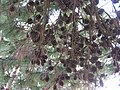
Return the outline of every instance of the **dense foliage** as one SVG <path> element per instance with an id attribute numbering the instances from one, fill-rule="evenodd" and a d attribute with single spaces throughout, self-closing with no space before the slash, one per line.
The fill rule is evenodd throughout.
<path id="1" fill-rule="evenodd" d="M 114 8 L 117 16 L 116 18 L 111 18 L 111 16 L 101 8 L 98 8 L 99 0 L 27 0 L 29 1 L 23 0 L 1 0 L 0 4 L 0 66 L 0 80 L 1 90 L 29 90 L 27 89 L 36 90 L 75 90 L 75 88 L 80 88 L 80 90 L 94 90 L 96 86 L 104 86 L 103 78 L 112 73 L 119 72 L 120 49 L 119 45 L 120 41 L 119 37 L 120 33 L 119 18 L 120 20 L 120 11 L 118 11 Z M 115 3 L 119 3 L 119 0 L 111 0 L 113 7 Z M 52 22 L 51 15 L 55 15 L 56 19 L 55 22 Z M 55 12 L 58 12 L 58 18 L 55 14 Z"/>

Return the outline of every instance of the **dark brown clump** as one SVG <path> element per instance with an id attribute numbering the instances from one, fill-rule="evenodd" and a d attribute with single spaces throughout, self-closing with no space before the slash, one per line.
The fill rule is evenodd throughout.
<path id="1" fill-rule="evenodd" d="M 53 90 L 57 90 L 57 87 L 55 83 L 53 86 Z"/>
<path id="2" fill-rule="evenodd" d="M 63 81 L 61 80 L 59 80 L 58 84 L 62 86 L 64 85 Z"/>
<path id="3" fill-rule="evenodd" d="M 64 80 L 65 79 L 64 74 L 60 76 L 59 80 Z"/>
<path id="4" fill-rule="evenodd" d="M 46 77 L 44 79 L 47 83 L 49 80 L 49 76 L 47 74 Z"/>
<path id="5" fill-rule="evenodd" d="M 39 14 L 35 16 L 35 18 L 36 20 L 40 20 L 41 19 L 41 15 Z"/>
<path id="6" fill-rule="evenodd" d="M 99 61 L 97 61 L 96 64 L 97 67 L 101 66 L 102 63 Z"/>
<path id="7" fill-rule="evenodd" d="M 77 80 L 77 75 L 74 75 L 74 80 Z"/>
<path id="8" fill-rule="evenodd" d="M 48 70 L 52 71 L 54 67 L 53 66 L 49 66 L 47 70 Z"/>
<path id="9" fill-rule="evenodd" d="M 69 64 L 70 68 L 76 68 L 76 64 L 72 63 Z"/>
<path id="10" fill-rule="evenodd" d="M 39 41 L 40 37 L 39 33 L 36 31 L 31 31 L 30 34 L 31 38 L 34 43 Z"/>
<path id="11" fill-rule="evenodd" d="M 92 37 L 92 41 L 96 40 L 96 35 L 93 35 Z"/>
<path id="12" fill-rule="evenodd" d="M 33 22 L 32 18 L 28 18 L 27 22 L 25 23 L 32 24 Z"/>
<path id="13" fill-rule="evenodd" d="M 97 70 L 96 66 L 92 66 L 91 68 L 91 72 L 95 73 Z"/>
<path id="14" fill-rule="evenodd" d="M 84 24 L 89 24 L 89 20 L 87 19 L 82 19 Z"/>
<path id="15" fill-rule="evenodd" d="M 12 12 L 16 11 L 15 10 L 15 8 L 14 4 L 11 4 L 9 7 L 9 11 Z"/>
<path id="16" fill-rule="evenodd" d="M 60 59 L 60 62 L 64 64 L 65 62 L 65 60 L 64 59 Z"/>
<path id="17" fill-rule="evenodd" d="M 37 65 L 40 65 L 40 61 L 38 59 L 36 62 Z"/>
<path id="18" fill-rule="evenodd" d="M 90 60 L 91 63 L 93 63 L 97 62 L 98 58 L 97 56 L 92 56 Z"/>
<path id="19" fill-rule="evenodd" d="M 34 2 L 33 1 L 29 1 L 27 4 L 30 6 L 34 6 Z"/>
<path id="20" fill-rule="evenodd" d="M 42 55 L 41 58 L 43 59 L 47 59 L 48 58 L 47 55 Z"/>
<path id="21" fill-rule="evenodd" d="M 32 65 L 35 64 L 35 60 L 31 60 L 31 63 Z"/>
<path id="22" fill-rule="evenodd" d="M 84 67 L 84 62 L 82 60 L 80 63 L 81 68 L 82 67 Z"/>
<path id="23" fill-rule="evenodd" d="M 41 3 L 37 0 L 35 0 L 34 5 L 35 3 L 35 6 L 39 5 Z"/>
<path id="24" fill-rule="evenodd" d="M 67 67 L 66 70 L 69 74 L 70 73 L 72 72 L 71 68 Z"/>
<path id="25" fill-rule="evenodd" d="M 65 79 L 68 80 L 70 80 L 70 76 L 66 75 L 65 74 Z"/>

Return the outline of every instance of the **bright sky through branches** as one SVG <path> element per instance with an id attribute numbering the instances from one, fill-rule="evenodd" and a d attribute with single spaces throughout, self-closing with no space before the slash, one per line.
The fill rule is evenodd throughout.
<path id="1" fill-rule="evenodd" d="M 120 90 L 120 75 L 116 74 L 118 75 L 111 75 L 105 82 L 104 80 L 104 84 L 105 84 L 103 88 L 96 89 L 99 90 Z M 107 13 L 109 13 L 112 18 L 115 18 L 116 16 L 115 10 L 114 10 L 111 0 L 99 0 L 100 2 L 98 6 L 99 8 L 103 8 Z M 120 4 L 120 0 L 119 3 L 115 4 L 114 4 L 117 11 L 120 10 Z"/>
<path id="2" fill-rule="evenodd" d="M 99 0 L 99 5 L 98 6 L 99 8 L 103 8 L 107 13 L 109 13 L 112 18 L 117 16 L 116 15 L 116 14 L 112 4 L 111 0 Z M 115 4 L 114 3 L 116 10 L 120 10 L 120 2 Z"/>
<path id="3" fill-rule="evenodd" d="M 99 8 L 103 8 L 108 14 L 110 14 L 111 17 L 114 18 L 116 17 L 116 14 L 112 4 L 111 0 L 99 0 L 98 8 L 99 6 Z M 54 23 L 55 21 L 59 15 L 59 11 L 56 12 L 56 10 L 53 15 L 50 16 L 50 22 Z M 116 10 L 120 10 L 120 2 L 116 4 L 114 4 L 116 9 Z"/>

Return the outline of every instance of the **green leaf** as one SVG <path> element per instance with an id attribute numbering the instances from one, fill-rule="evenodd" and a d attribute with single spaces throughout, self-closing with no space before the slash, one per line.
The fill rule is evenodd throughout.
<path id="1" fill-rule="evenodd" d="M 6 16 L 3 14 L 1 14 L 0 17 L 0 24 L 6 23 L 4 22 L 7 20 L 7 16 Z"/>
<path id="2" fill-rule="evenodd" d="M 5 4 L 10 0 L 1 0 L 1 4 Z"/>
<path id="3" fill-rule="evenodd" d="M 4 80 L 4 76 L 3 75 L 2 70 L 0 70 L 0 85 L 2 85 Z"/>

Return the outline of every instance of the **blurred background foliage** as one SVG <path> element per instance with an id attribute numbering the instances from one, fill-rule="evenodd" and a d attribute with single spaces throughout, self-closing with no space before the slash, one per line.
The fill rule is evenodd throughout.
<path id="1" fill-rule="evenodd" d="M 95 90 L 95 87 L 104 86 L 103 79 L 112 74 L 118 72 L 120 68 L 119 61 L 120 55 L 119 57 L 120 50 L 119 46 L 120 42 L 119 36 L 120 34 L 119 23 L 120 15 L 120 11 L 118 11 L 114 8 L 117 18 L 111 18 L 111 16 L 101 8 L 96 7 L 98 3 L 99 5 L 99 0 L 0 0 L 0 80 L 1 90 L 76 90 Z M 119 0 L 111 0 L 113 7 L 115 3 L 119 3 Z M 57 18 L 53 23 L 52 19 Z M 52 15 L 54 18 L 50 18 Z"/>

